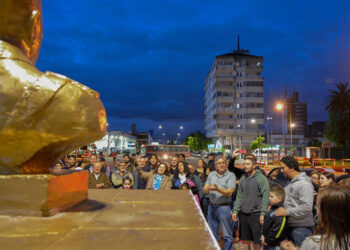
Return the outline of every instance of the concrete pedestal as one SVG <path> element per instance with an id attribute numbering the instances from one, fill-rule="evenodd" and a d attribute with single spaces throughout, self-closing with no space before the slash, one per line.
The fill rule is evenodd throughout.
<path id="1" fill-rule="evenodd" d="M 75 205 L 87 199 L 88 197 L 88 171 L 80 171 L 57 175 L 49 174 L 27 175 L 23 174 L 19 175 L 0 175 L 0 214 L 5 215 L 41 216 L 50 216 Z"/>
<path id="2" fill-rule="evenodd" d="M 50 217 L 37 217 L 21 216 L 13 217 L 0 215 L 0 249 L 95 249 L 190 249 L 220 249 L 192 196 L 188 190 L 157 191 L 145 190 L 99 190 L 89 190 L 89 200 L 106 204 L 102 209 L 83 212 L 84 206 L 74 208 L 69 212 L 62 212 Z"/>

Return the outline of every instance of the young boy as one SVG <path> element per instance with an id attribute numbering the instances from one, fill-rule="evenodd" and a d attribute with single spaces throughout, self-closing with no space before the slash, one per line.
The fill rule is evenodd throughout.
<path id="1" fill-rule="evenodd" d="M 282 216 L 276 216 L 274 215 L 276 208 L 283 207 L 283 203 L 285 198 L 285 192 L 283 188 L 279 185 L 273 185 L 270 189 L 270 207 L 269 211 L 265 214 L 263 227 L 262 228 L 262 242 L 264 246 L 264 250 L 282 249 L 278 247 L 282 241 L 286 239 L 286 217 Z"/>

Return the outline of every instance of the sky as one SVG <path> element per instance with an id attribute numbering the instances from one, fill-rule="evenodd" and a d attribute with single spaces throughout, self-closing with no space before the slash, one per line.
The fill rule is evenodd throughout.
<path id="1" fill-rule="evenodd" d="M 179 132 L 179 127 L 184 126 L 181 137 L 198 130 L 204 131 L 204 81 L 216 55 L 228 53 L 237 48 L 237 35 L 240 34 L 240 47 L 249 50 L 251 54 L 264 57 L 265 116 L 273 116 L 275 124 L 279 123 L 277 115 L 273 108 L 275 102 L 283 97 L 285 84 L 289 91 L 299 91 L 301 100 L 308 103 L 308 122 L 326 120 L 328 116 L 324 110 L 328 89 L 334 89 L 334 83 L 350 81 L 350 1 L 316 1 L 312 0 L 304 1 L 276 0 L 260 1 L 164 0 L 159 1 L 109 0 L 44 0 L 43 7 L 44 36 L 37 66 L 40 70 L 60 73 L 84 84 L 100 93 L 100 97 L 106 109 L 109 129 L 129 131 L 132 123 L 137 123 L 137 131 L 147 131 L 153 129 L 155 136 L 165 133 L 172 138 Z M 162 124 L 162 130 L 157 129 Z"/>

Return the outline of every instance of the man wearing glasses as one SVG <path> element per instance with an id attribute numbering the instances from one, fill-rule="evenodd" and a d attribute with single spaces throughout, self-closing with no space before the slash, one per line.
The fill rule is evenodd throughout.
<path id="1" fill-rule="evenodd" d="M 223 235 L 225 243 L 224 250 L 233 249 L 233 241 L 232 230 L 233 228 L 231 216 L 232 193 L 234 192 L 236 184 L 236 179 L 235 175 L 231 172 L 227 170 L 226 162 L 224 158 L 218 158 L 216 164 L 216 171 L 210 172 L 203 189 L 204 193 L 208 194 L 210 202 L 208 210 L 208 221 L 210 228 L 217 240 L 219 240 L 219 223 L 221 226 Z"/>

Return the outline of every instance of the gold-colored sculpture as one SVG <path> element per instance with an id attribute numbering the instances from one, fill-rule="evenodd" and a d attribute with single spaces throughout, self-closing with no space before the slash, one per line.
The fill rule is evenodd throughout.
<path id="1" fill-rule="evenodd" d="M 98 139 L 105 135 L 106 123 L 106 114 L 98 93 L 81 84 L 63 76 L 49 72 L 44 73 L 37 70 L 35 64 L 39 53 L 42 37 L 41 0 L 0 0 L 0 7 L 0 173 L 6 174 L 15 173 L 47 173 L 56 160 L 64 154 Z"/>

